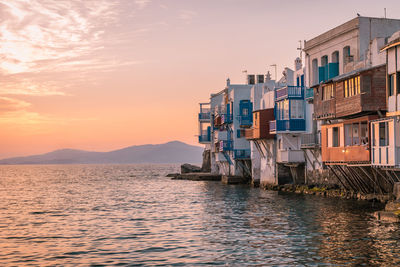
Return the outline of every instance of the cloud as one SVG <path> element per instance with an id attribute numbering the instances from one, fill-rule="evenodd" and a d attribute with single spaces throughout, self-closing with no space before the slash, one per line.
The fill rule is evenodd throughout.
<path id="1" fill-rule="evenodd" d="M 148 0 L 135 0 L 135 4 L 137 5 L 139 9 L 143 9 L 152 1 Z"/>
<path id="2" fill-rule="evenodd" d="M 187 23 L 190 23 L 193 19 L 193 18 L 197 16 L 197 13 L 191 10 L 181 10 L 179 16 L 179 18 Z"/>
<path id="3" fill-rule="evenodd" d="M 51 66 L 51 62 L 63 59 L 73 60 L 77 57 L 89 54 L 101 46 L 100 40 L 106 25 L 116 19 L 116 14 L 114 2 L 105 0 L 65 1 L 60 0 L 51 2 L 39 0 L 18 0 L 12 1 L 0 0 L 0 15 L 2 19 L 0 23 L 0 71 L 4 74 L 10 74 L 39 71 L 46 67 L 44 63 Z"/>
<path id="4" fill-rule="evenodd" d="M 31 106 L 31 104 L 27 102 L 20 100 L 12 98 L 6 97 L 0 97 L 0 115 L 2 115 L 2 116 L 7 113 L 14 112 L 26 109 L 27 107 Z"/>

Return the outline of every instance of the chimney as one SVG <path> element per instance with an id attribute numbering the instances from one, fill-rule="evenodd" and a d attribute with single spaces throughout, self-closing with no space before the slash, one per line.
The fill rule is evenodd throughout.
<path id="1" fill-rule="evenodd" d="M 257 83 L 264 83 L 264 75 L 258 75 L 256 76 L 257 78 Z"/>
<path id="2" fill-rule="evenodd" d="M 265 76 L 265 82 L 267 82 L 271 80 L 271 75 L 269 71 L 268 71 L 266 75 Z"/>
<path id="3" fill-rule="evenodd" d="M 247 75 L 247 83 L 248 85 L 252 85 L 255 84 L 255 75 L 251 74 Z"/>
<path id="4" fill-rule="evenodd" d="M 230 86 L 230 81 L 229 77 L 226 81 L 226 85 L 229 86 Z"/>

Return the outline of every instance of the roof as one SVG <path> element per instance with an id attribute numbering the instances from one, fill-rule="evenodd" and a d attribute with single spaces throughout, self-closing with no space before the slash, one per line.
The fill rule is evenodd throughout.
<path id="1" fill-rule="evenodd" d="M 400 45 L 400 38 L 396 38 L 396 39 L 388 43 L 387 45 L 380 49 L 380 53 L 381 52 L 393 47 L 398 46 Z"/>
<path id="2" fill-rule="evenodd" d="M 363 72 L 374 69 L 379 68 L 386 65 L 387 64 L 378 64 L 380 65 L 371 66 L 362 68 L 340 75 L 333 78 L 332 79 L 334 82 L 342 80 L 347 78 L 350 77 L 354 76 Z"/>

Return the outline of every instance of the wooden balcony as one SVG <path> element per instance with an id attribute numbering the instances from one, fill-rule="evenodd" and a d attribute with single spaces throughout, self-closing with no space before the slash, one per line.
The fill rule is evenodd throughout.
<path id="1" fill-rule="evenodd" d="M 348 120 L 341 123 L 326 125 L 321 126 L 321 144 L 322 160 L 325 164 L 329 165 L 370 164 L 370 145 L 369 141 L 371 136 L 369 128 L 369 121 L 376 118 L 376 116 L 366 116 L 364 117 Z"/>
<path id="2" fill-rule="evenodd" d="M 245 138 L 249 140 L 264 139 L 269 139 L 274 138 L 274 134 L 270 134 L 269 122 L 273 120 L 274 120 L 274 110 L 275 109 L 271 108 L 270 109 L 258 110 L 253 112 L 253 124 L 252 128 L 248 129 L 245 130 Z"/>

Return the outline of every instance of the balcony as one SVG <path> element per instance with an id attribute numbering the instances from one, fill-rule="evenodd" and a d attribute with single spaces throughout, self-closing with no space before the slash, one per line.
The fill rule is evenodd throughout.
<path id="1" fill-rule="evenodd" d="M 318 135 L 313 133 L 309 134 L 302 134 L 301 137 L 301 148 L 312 148 L 319 147 Z"/>
<path id="2" fill-rule="evenodd" d="M 254 139 L 254 129 L 252 128 L 247 128 L 249 129 L 245 129 L 245 137 L 247 140 L 251 140 Z"/>
<path id="3" fill-rule="evenodd" d="M 211 117 L 211 113 L 209 112 L 207 113 L 199 113 L 198 116 L 199 121 L 210 121 Z"/>
<path id="4" fill-rule="evenodd" d="M 211 141 L 211 137 L 207 135 L 202 135 L 198 136 L 199 139 L 199 143 L 203 144 L 208 143 L 212 142 Z"/>
<path id="5" fill-rule="evenodd" d="M 224 141 L 219 141 L 219 152 L 232 151 L 233 147 L 233 142 L 230 140 L 222 140 Z"/>
<path id="6" fill-rule="evenodd" d="M 302 132 L 306 130 L 306 126 L 305 119 L 291 119 L 287 120 L 280 120 L 270 121 L 269 127 L 270 131 L 270 134 L 280 133 L 295 132 Z"/>
<path id="7" fill-rule="evenodd" d="M 208 130 L 204 130 L 200 131 L 200 135 L 198 136 L 199 142 L 200 143 L 204 144 L 206 143 L 210 143 L 211 141 L 211 130 L 209 126 L 207 129 Z"/>
<path id="8" fill-rule="evenodd" d="M 231 114 L 222 114 L 221 117 L 221 124 L 231 124 L 233 121 L 233 115 Z"/>
<path id="9" fill-rule="evenodd" d="M 248 116 L 238 116 L 239 119 L 240 127 L 247 128 L 252 126 L 252 119 L 251 115 L 246 115 Z"/>
<path id="10" fill-rule="evenodd" d="M 312 88 L 307 88 L 305 91 L 305 99 L 308 100 L 312 100 L 314 97 L 314 89 Z"/>
<path id="11" fill-rule="evenodd" d="M 250 159 L 251 157 L 251 153 L 250 149 L 236 149 L 238 150 L 234 150 L 234 159 Z"/>
<path id="12" fill-rule="evenodd" d="M 303 98 L 304 96 L 304 87 L 300 86 L 287 86 L 276 90 L 275 93 L 275 100 L 279 100 L 287 98 Z"/>

